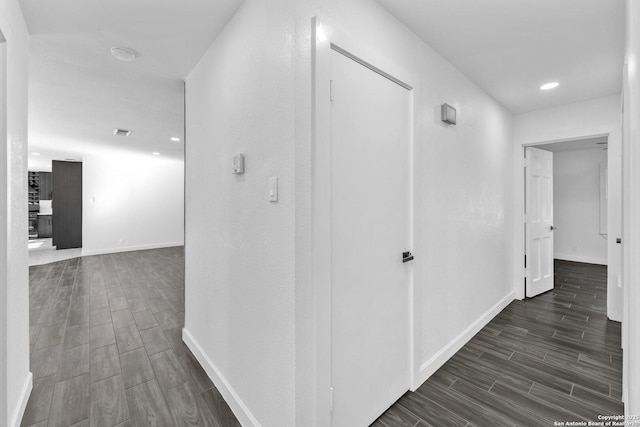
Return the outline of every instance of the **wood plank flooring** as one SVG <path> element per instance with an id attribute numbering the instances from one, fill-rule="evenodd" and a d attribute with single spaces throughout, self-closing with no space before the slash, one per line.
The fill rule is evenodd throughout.
<path id="1" fill-rule="evenodd" d="M 511 303 L 415 392 L 408 392 L 374 423 L 375 427 L 478 426 L 553 426 L 555 421 L 598 421 L 598 415 L 619 415 L 624 413 L 621 392 L 622 353 L 620 346 L 620 323 L 609 321 L 606 316 L 606 267 L 595 265 L 555 260 L 555 289 L 537 297 Z"/>
<path id="2" fill-rule="evenodd" d="M 30 321 L 31 369 L 34 375 L 34 386 L 21 426 L 65 426 L 195 426 L 234 427 L 240 425 L 225 401 L 180 338 L 184 320 L 184 262 L 183 247 L 77 258 L 30 267 Z"/>

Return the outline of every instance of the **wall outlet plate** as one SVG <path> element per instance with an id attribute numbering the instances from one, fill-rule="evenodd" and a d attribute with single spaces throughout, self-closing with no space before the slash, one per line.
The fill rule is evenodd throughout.
<path id="1" fill-rule="evenodd" d="M 232 171 L 233 174 L 243 174 L 244 172 L 244 156 L 243 154 L 239 154 L 235 156 L 234 156 L 233 160 Z"/>

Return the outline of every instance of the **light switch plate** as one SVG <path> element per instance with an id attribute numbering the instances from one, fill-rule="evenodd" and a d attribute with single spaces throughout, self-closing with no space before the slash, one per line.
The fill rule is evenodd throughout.
<path id="1" fill-rule="evenodd" d="M 269 180 L 269 201 L 272 202 L 277 202 L 278 200 L 278 178 L 276 177 L 270 177 Z"/>
<path id="2" fill-rule="evenodd" d="M 232 171 L 233 174 L 243 174 L 244 172 L 244 156 L 243 154 L 239 154 L 235 156 L 234 156 L 233 160 Z"/>

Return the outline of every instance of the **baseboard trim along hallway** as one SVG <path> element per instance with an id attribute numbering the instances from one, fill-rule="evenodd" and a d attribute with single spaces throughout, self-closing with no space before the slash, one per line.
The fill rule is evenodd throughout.
<path id="1" fill-rule="evenodd" d="M 513 290 L 488 310 L 445 346 L 429 359 L 421 365 L 418 379 L 411 390 L 414 391 L 419 387 L 432 375 L 441 367 L 475 335 L 515 299 Z"/>
<path id="2" fill-rule="evenodd" d="M 570 254 L 554 253 L 554 259 L 576 262 L 601 265 L 607 266 L 608 262 L 607 258 L 603 258 L 584 256 L 580 255 Z"/>
<path id="3" fill-rule="evenodd" d="M 176 247 L 184 246 L 184 242 L 167 242 L 165 243 L 149 244 L 132 246 L 128 246 L 111 248 L 82 250 L 82 256 L 86 256 L 101 255 L 117 253 L 157 249 Z"/>
<path id="4" fill-rule="evenodd" d="M 18 404 L 16 407 L 11 419 L 10 426 L 13 427 L 17 427 L 19 426 L 25 412 L 33 387 L 33 376 L 32 372 L 29 372 L 26 379 L 18 400 Z"/>
<path id="5" fill-rule="evenodd" d="M 261 425 L 227 380 L 219 369 L 207 356 L 195 338 L 189 332 L 185 327 L 182 331 L 182 337 L 183 341 L 198 361 L 214 384 L 235 415 L 243 426 L 248 426 L 261 427 Z"/>

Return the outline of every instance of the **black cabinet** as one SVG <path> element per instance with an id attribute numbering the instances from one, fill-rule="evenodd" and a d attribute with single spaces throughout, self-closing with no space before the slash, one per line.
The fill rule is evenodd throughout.
<path id="1" fill-rule="evenodd" d="M 52 172 L 39 172 L 39 200 L 52 200 Z"/>
<path id="2" fill-rule="evenodd" d="M 38 238 L 48 238 L 52 237 L 53 232 L 52 219 L 52 215 L 38 215 Z"/>
<path id="3" fill-rule="evenodd" d="M 37 211 L 30 211 L 28 216 L 29 220 L 29 228 L 28 235 L 29 239 L 34 239 L 38 238 L 38 218 Z"/>

